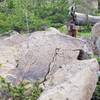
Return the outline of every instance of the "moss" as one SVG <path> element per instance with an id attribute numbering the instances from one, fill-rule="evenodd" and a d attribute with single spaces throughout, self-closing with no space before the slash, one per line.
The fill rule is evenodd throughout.
<path id="1" fill-rule="evenodd" d="M 0 67 L 3 67 L 3 64 L 0 64 Z"/>

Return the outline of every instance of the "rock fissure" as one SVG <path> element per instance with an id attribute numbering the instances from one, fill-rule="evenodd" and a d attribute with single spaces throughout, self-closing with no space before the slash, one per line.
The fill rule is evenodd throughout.
<path id="1" fill-rule="evenodd" d="M 59 52 L 60 48 L 56 48 L 54 54 L 54 56 L 53 56 L 51 61 L 48 66 L 48 70 L 45 76 L 44 75 L 44 80 L 40 83 L 44 83 L 43 84 L 45 87 L 45 83 L 43 82 L 47 81 L 47 77 L 51 70 L 51 66 L 53 62 L 54 64 L 56 56 L 58 55 L 58 50 Z M 52 66 L 52 68 L 53 68 L 53 67 Z"/>

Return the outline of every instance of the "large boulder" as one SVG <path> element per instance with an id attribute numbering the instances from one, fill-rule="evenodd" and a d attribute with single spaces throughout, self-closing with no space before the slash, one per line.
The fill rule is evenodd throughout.
<path id="1" fill-rule="evenodd" d="M 50 31 L 45 31 L 41 32 L 35 32 L 30 35 L 25 41 L 20 43 L 19 46 L 18 52 L 19 56 L 17 60 L 18 62 L 18 68 L 14 69 L 12 72 L 14 75 L 15 73 L 13 72 L 19 72 L 17 73 L 16 74 L 16 79 L 21 80 L 23 77 L 28 80 L 39 80 L 43 81 L 45 76 L 47 73 L 50 66 L 50 64 L 57 67 L 56 68 L 56 69 L 59 68 L 60 65 L 69 63 L 70 62 L 74 60 L 77 60 L 77 58 L 79 54 L 80 49 L 83 49 L 82 45 L 81 45 L 83 42 L 77 39 L 67 36 L 65 36 L 53 33 L 53 31 L 50 35 Z M 52 64 L 55 63 L 54 65 Z M 18 49 L 18 46 L 17 47 Z"/>
<path id="2" fill-rule="evenodd" d="M 68 65 L 62 65 L 54 74 L 49 76 L 46 82 L 45 87 L 46 89 L 42 94 L 38 100 L 74 100 L 72 99 L 77 100 L 91 100 L 92 96 L 93 91 L 94 92 L 97 80 L 97 70 L 98 62 L 97 64 L 96 60 L 92 59 L 92 60 L 81 61 L 77 61 L 73 62 Z"/>
<path id="3" fill-rule="evenodd" d="M 100 22 L 99 22 L 95 24 L 92 29 L 92 36 L 95 37 L 100 37 Z"/>
<path id="4" fill-rule="evenodd" d="M 98 65 L 96 61 L 97 60 L 88 60 L 92 58 L 90 57 L 93 53 L 87 45 L 86 41 L 68 36 L 61 35 L 61 33 L 54 28 L 51 28 L 46 31 L 40 31 L 32 33 L 27 36 L 19 35 L 21 34 L 16 34 L 6 38 L 0 40 L 0 44 L 2 45 L 0 51 L 0 58 L 1 60 L 0 65 L 4 65 L 0 68 L 1 77 L 2 76 L 6 79 L 14 84 L 18 83 L 22 80 L 28 81 L 32 81 L 34 82 L 38 80 L 41 84 L 41 86 L 45 89 L 43 94 L 41 95 L 40 100 L 50 100 L 50 98 L 51 97 L 54 97 L 51 99 L 55 100 L 59 100 L 57 97 L 61 98 L 60 100 L 67 100 L 66 96 L 71 100 L 72 100 L 71 96 L 67 96 L 71 93 L 72 97 L 75 97 L 75 95 L 79 94 L 79 96 L 76 96 L 75 100 L 80 100 L 80 98 L 88 98 L 83 100 L 89 100 L 91 97 L 95 88 L 97 80 L 97 76 L 96 74 L 98 69 Z M 62 89 L 61 88 L 62 85 L 64 87 L 64 89 Z M 50 91 L 55 91 L 51 94 Z M 44 84 L 46 85 L 44 87 L 43 83 Z M 59 91 L 61 90 L 61 94 Z M 59 92 L 59 97 L 58 94 L 57 94 Z M 74 92 L 69 92 L 72 91 Z M 49 97 L 46 96 L 51 96 Z"/>
<path id="5" fill-rule="evenodd" d="M 99 37 L 96 42 L 97 52 L 98 50 L 98 55 L 100 58 L 100 37 Z"/>
<path id="6" fill-rule="evenodd" d="M 93 26 L 92 31 L 92 39 L 94 51 L 95 54 L 100 57 L 100 22 L 98 23 L 97 23 Z"/>

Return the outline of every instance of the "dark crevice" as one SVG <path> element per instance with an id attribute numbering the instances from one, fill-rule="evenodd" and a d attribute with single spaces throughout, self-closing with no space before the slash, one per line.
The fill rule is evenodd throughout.
<path id="1" fill-rule="evenodd" d="M 84 54 L 84 52 L 85 51 L 81 50 L 80 49 L 79 54 L 77 58 L 79 60 L 83 60 L 84 56 L 83 58 Z"/>
<path id="2" fill-rule="evenodd" d="M 80 60 L 91 59 L 91 55 L 84 51 L 85 50 L 80 49 L 77 49 L 73 51 L 79 51 L 79 56 L 78 54 L 77 60 Z"/>
<path id="3" fill-rule="evenodd" d="M 41 83 L 40 81 L 40 85 L 42 82 L 44 86 L 45 85 L 44 82 L 47 81 L 47 77 L 51 70 L 51 65 L 55 60 L 55 59 L 58 54 L 58 50 L 59 52 L 60 48 L 56 48 L 52 59 L 48 66 L 48 70 L 45 76 L 44 75 L 44 79 Z"/>
<path id="4" fill-rule="evenodd" d="M 90 55 L 86 52 L 82 51 L 84 50 L 79 50 L 79 54 L 77 58 L 79 60 L 91 59 Z"/>

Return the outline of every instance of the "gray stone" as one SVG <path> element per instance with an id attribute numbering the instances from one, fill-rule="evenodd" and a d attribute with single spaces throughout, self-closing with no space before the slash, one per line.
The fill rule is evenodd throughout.
<path id="1" fill-rule="evenodd" d="M 100 37 L 99 37 L 96 42 L 96 45 L 98 52 L 100 58 Z"/>
<path id="2" fill-rule="evenodd" d="M 12 82 L 13 84 L 17 84 L 23 80 L 28 81 L 32 81 L 34 82 L 38 80 L 44 88 L 45 89 L 39 100 L 50 100 L 50 98 L 54 100 L 66 100 L 68 96 L 69 100 L 72 100 L 72 96 L 76 98 L 73 100 L 83 100 L 80 98 L 84 98 L 84 100 L 89 100 L 91 97 L 95 88 L 97 80 L 97 75 L 98 65 L 96 61 L 97 60 L 87 60 L 87 54 L 92 54 L 92 52 L 85 41 L 83 39 L 79 39 L 69 36 L 60 35 L 62 34 L 54 28 L 52 28 L 46 31 L 40 31 L 29 34 L 31 35 L 25 36 L 18 34 L 16 34 L 6 38 L 2 39 L 0 39 L 0 66 L 0 75 L 2 76 L 8 81 Z M 80 53 L 80 50 L 84 51 L 86 55 L 82 61 L 77 59 Z M 90 58 L 88 58 L 88 59 L 92 59 Z M 45 86 L 43 84 L 44 82 Z"/>
<path id="3" fill-rule="evenodd" d="M 94 53 L 98 56 L 100 57 L 100 22 L 98 23 L 97 23 L 93 26 L 92 31 L 92 39 L 91 39 L 93 43 Z"/>
<path id="4" fill-rule="evenodd" d="M 100 22 L 99 22 L 95 24 L 92 29 L 92 37 L 100 37 Z"/>
<path id="5" fill-rule="evenodd" d="M 98 66 L 97 68 L 98 64 L 97 61 L 94 59 L 90 60 L 78 61 L 73 62 L 68 65 L 64 65 L 57 70 L 53 75 L 51 75 L 48 77 L 46 82 L 45 83 L 45 91 L 43 92 L 38 100 L 74 100 L 72 99 L 77 100 L 90 100 L 92 97 L 92 95 L 95 89 L 97 81 L 97 76 Z"/>

